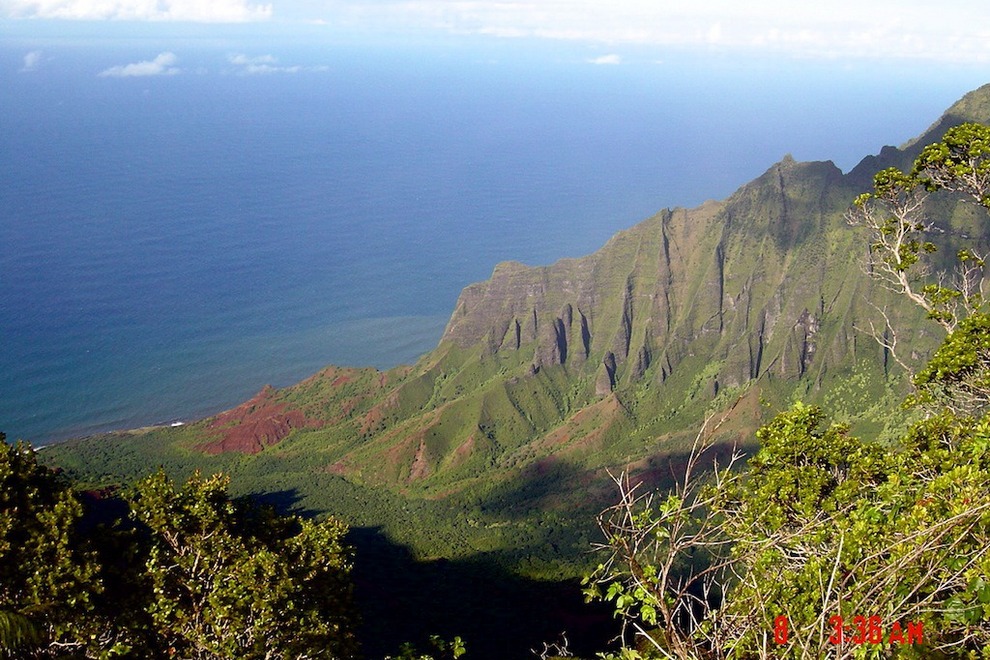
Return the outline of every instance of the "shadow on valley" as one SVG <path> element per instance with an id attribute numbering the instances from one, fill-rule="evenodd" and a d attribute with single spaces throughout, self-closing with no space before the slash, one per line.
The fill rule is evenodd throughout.
<path id="1" fill-rule="evenodd" d="M 379 527 L 351 527 L 347 540 L 355 549 L 353 579 L 357 606 L 362 619 L 360 636 L 364 657 L 372 660 L 399 654 L 401 645 L 411 643 L 422 652 L 430 652 L 429 636 L 437 635 L 448 641 L 461 636 L 471 660 L 498 660 L 539 657 L 530 650 L 543 650 L 543 642 L 558 643 L 565 631 L 570 651 L 586 658 L 603 649 L 620 632 L 609 607 L 585 603 L 577 580 L 539 580 L 522 577 L 505 568 L 532 554 L 559 557 L 559 551 L 542 535 L 536 538 L 513 537 L 507 548 L 467 558 L 419 561 L 407 547 L 391 541 Z M 310 517 L 317 512 L 304 506 L 305 497 L 295 488 L 250 494 L 250 498 L 259 504 L 268 505 L 281 512 Z M 515 483 L 517 487 L 528 485 L 520 492 L 514 492 L 508 497 L 527 501 L 527 505 L 539 505 L 562 483 L 557 479 L 524 478 Z M 468 514 L 455 505 L 447 513 L 455 519 Z M 589 549 L 587 542 L 575 543 L 573 538 L 567 547 Z M 441 521 L 422 519 L 421 525 L 438 525 Z M 506 512 L 494 510 L 493 515 Z"/>
<path id="2" fill-rule="evenodd" d="M 585 604 L 577 579 L 565 579 L 583 573 L 600 559 L 589 552 L 601 536 L 594 516 L 617 499 L 615 485 L 603 470 L 548 457 L 523 467 L 513 478 L 483 485 L 442 499 L 407 498 L 379 489 L 357 486 L 337 477 L 319 475 L 314 482 L 268 490 L 256 483 L 247 498 L 282 513 L 310 517 L 330 512 L 353 523 L 347 539 L 355 549 L 353 578 L 357 608 L 361 619 L 360 638 L 364 657 L 374 660 L 399 653 L 403 643 L 413 643 L 422 653 L 430 652 L 429 637 L 435 634 L 448 641 L 458 636 L 465 642 L 470 660 L 535 659 L 546 643 L 558 643 L 565 632 L 571 653 L 586 658 L 608 648 L 620 630 L 609 606 L 599 603 Z M 628 466 L 646 488 L 669 487 L 673 475 L 681 474 L 688 455 L 673 450 Z M 97 522 L 126 519 L 127 509 L 112 491 L 90 493 Z M 451 559 L 418 560 L 417 556 L 444 557 Z M 722 459 L 727 447 L 713 451 Z"/>
<path id="3" fill-rule="evenodd" d="M 550 456 L 526 465 L 516 476 L 492 486 L 480 502 L 481 512 L 510 519 L 519 519 L 531 516 L 535 513 L 560 512 L 571 518 L 581 516 L 590 521 L 607 501 L 609 483 L 594 472 L 569 462 Z"/>
<path id="4" fill-rule="evenodd" d="M 329 510 L 345 520 L 365 519 L 365 524 L 353 524 L 347 540 L 355 549 L 353 577 L 356 601 L 362 621 L 360 635 L 364 657 L 374 660 L 399 653 L 403 643 L 411 643 L 422 652 L 430 652 L 429 636 L 436 635 L 448 641 L 460 636 L 472 660 L 535 659 L 545 643 L 557 643 L 565 631 L 571 653 L 587 659 L 608 648 L 620 629 L 608 604 L 585 604 L 576 575 L 587 572 L 600 558 L 590 553 L 595 542 L 602 539 L 595 516 L 618 499 L 617 487 L 604 470 L 549 456 L 522 467 L 515 476 L 436 500 L 395 496 L 380 489 L 358 487 L 336 478 L 320 482 L 322 499 L 316 500 L 297 487 L 253 492 L 252 499 L 282 512 L 305 516 Z M 683 471 L 690 455 L 680 446 L 611 469 L 616 474 L 627 468 L 644 490 L 667 489 Z M 719 445 L 702 458 L 699 473 L 709 472 L 715 457 L 724 466 L 732 450 L 729 445 Z M 466 546 L 489 548 L 474 555 Z M 452 558 L 421 560 L 416 557 L 443 557 Z"/>
<path id="5" fill-rule="evenodd" d="M 480 557 L 464 560 L 417 561 L 406 548 L 392 543 L 377 528 L 354 528 L 348 538 L 357 550 L 354 573 L 357 602 L 363 618 L 361 637 L 365 656 L 374 659 L 397 653 L 402 643 L 409 642 L 424 650 L 428 648 L 428 636 L 437 635 L 447 640 L 459 635 L 466 644 L 468 658 L 479 660 L 537 657 L 531 649 L 543 650 L 543 642 L 558 642 L 565 631 L 571 652 L 589 657 L 606 646 L 619 632 L 607 606 L 585 604 L 577 581 L 559 582 L 523 579 Z"/>
<path id="6" fill-rule="evenodd" d="M 569 519 L 587 521 L 587 527 L 594 529 L 596 515 L 619 500 L 618 487 L 610 474 L 617 477 L 625 473 L 632 485 L 639 484 L 640 492 L 669 490 L 683 478 L 691 453 L 680 451 L 659 451 L 653 455 L 625 464 L 613 465 L 609 467 L 588 468 L 560 460 L 552 456 L 536 461 L 524 467 L 517 476 L 492 486 L 476 503 L 480 512 L 498 518 L 517 520 L 548 512 L 552 512 Z M 708 479 L 716 465 L 726 466 L 737 449 L 746 454 L 752 454 L 756 446 L 734 446 L 728 443 L 717 443 L 701 454 L 694 471 L 699 479 Z"/>
<path id="7" fill-rule="evenodd" d="M 539 580 L 522 577 L 505 567 L 518 566 L 543 567 L 549 576 L 558 568 L 578 566 L 597 559 L 588 553 L 600 536 L 594 516 L 617 499 L 615 485 L 602 470 L 589 470 L 559 460 L 528 466 L 516 478 L 494 486 L 478 499 L 449 499 L 449 517 L 476 516 L 488 527 L 506 534 L 499 549 L 459 559 L 417 560 L 409 549 L 390 540 L 377 526 L 352 528 L 349 539 L 357 550 L 354 573 L 357 601 L 363 618 L 362 641 L 368 659 L 396 653 L 403 642 L 411 642 L 425 651 L 430 634 L 449 640 L 459 635 L 465 642 L 470 659 L 538 658 L 533 649 L 542 650 L 545 642 L 558 642 L 565 631 L 570 651 L 579 657 L 593 657 L 597 651 L 605 650 L 620 631 L 608 604 L 585 604 L 578 580 Z M 632 467 L 633 482 L 642 482 L 644 489 L 669 488 L 678 474 L 682 476 L 689 454 L 675 451 L 640 461 Z M 720 444 L 702 456 L 700 473 L 710 472 L 714 458 L 724 466 L 733 448 Z"/>
<path id="8" fill-rule="evenodd" d="M 294 515 L 304 518 L 314 518 L 320 512 L 300 506 L 304 499 L 298 489 L 291 488 L 276 491 L 258 492 L 251 493 L 244 497 L 259 505 L 270 507 L 281 515 Z"/>

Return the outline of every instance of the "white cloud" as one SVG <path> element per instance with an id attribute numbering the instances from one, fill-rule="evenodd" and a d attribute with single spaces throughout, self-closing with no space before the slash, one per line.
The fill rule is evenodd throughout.
<path id="1" fill-rule="evenodd" d="M 270 65 L 277 62 L 277 58 L 271 55 L 251 56 L 243 54 L 230 54 L 227 59 L 232 64 L 241 66 L 264 65 Z"/>
<path id="2" fill-rule="evenodd" d="M 152 60 L 111 67 L 99 73 L 99 77 L 141 77 L 167 75 L 174 75 L 180 73 L 180 69 L 174 66 L 178 60 L 177 56 L 170 52 L 163 52 Z"/>
<path id="3" fill-rule="evenodd" d="M 805 57 L 900 58 L 935 61 L 990 62 L 990 39 L 987 34 L 990 23 L 990 4 L 983 0 L 945 0 L 936 6 L 930 3 L 906 3 L 899 0 L 833 0 L 816 3 L 784 3 L 779 0 L 706 0 L 702 2 L 661 2 L 654 0 L 415 0 L 350 0 L 321 6 L 310 2 L 311 11 L 335 23 L 398 29 L 435 29 L 461 34 L 481 34 L 507 38 L 530 38 L 584 41 L 609 45 L 634 44 L 676 48 L 762 51 L 769 54 Z M 291 14 L 291 5 L 304 0 L 280 0 Z"/>
<path id="4" fill-rule="evenodd" d="M 717 44 L 722 40 L 723 32 L 722 23 L 716 23 L 710 27 L 707 33 L 707 39 L 708 43 L 713 44 Z"/>
<path id="5" fill-rule="evenodd" d="M 23 73 L 36 71 L 41 62 L 42 51 L 36 51 L 32 51 L 26 54 L 23 59 L 23 65 L 19 72 Z"/>
<path id="6" fill-rule="evenodd" d="M 779 0 L 705 0 L 699 3 L 652 0 L 400 0 L 278 0 L 278 16 L 289 20 L 392 34 L 413 30 L 443 31 L 464 35 L 580 41 L 601 45 L 608 52 L 619 52 L 623 44 L 656 46 L 662 48 L 758 52 L 776 56 L 872 58 L 899 58 L 940 62 L 990 62 L 990 4 L 984 0 L 943 0 L 937 4 L 894 0 L 835 0 L 813 3 L 783 2 Z M 275 0 L 0 0 L 0 17 L 219 22 L 263 21 L 273 18 Z M 281 68 L 270 62 L 239 65 L 259 73 Z"/>
<path id="7" fill-rule="evenodd" d="M 280 73 L 292 74 L 302 72 L 322 72 L 330 69 L 326 66 L 303 66 L 299 65 L 285 66 L 278 65 L 278 59 L 270 54 L 255 56 L 249 56 L 245 54 L 229 54 L 226 60 L 237 67 L 236 73 L 243 75 L 258 75 Z"/>
<path id="8" fill-rule="evenodd" d="M 616 65 L 622 62 L 621 56 L 617 54 L 609 54 L 590 59 L 587 62 L 598 65 Z"/>
<path id="9" fill-rule="evenodd" d="M 0 17 L 87 20 L 177 21 L 197 22 L 230 23 L 266 20 L 272 17 L 272 5 L 251 4 L 246 0 L 0 0 Z"/>

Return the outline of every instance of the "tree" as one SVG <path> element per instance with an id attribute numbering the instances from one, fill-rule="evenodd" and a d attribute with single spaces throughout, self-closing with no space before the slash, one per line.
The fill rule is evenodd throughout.
<path id="1" fill-rule="evenodd" d="M 798 404 L 760 429 L 761 448 L 743 472 L 717 468 L 714 479 L 702 482 L 696 460 L 675 492 L 664 498 L 642 493 L 620 481 L 621 502 L 600 516 L 608 557 L 587 580 L 589 597 L 609 599 L 636 635 L 625 640 L 622 658 L 656 657 L 683 658 L 855 657 L 867 650 L 888 657 L 956 657 L 990 648 L 990 418 L 976 424 L 947 414 L 917 423 L 894 450 L 850 436 L 846 427 L 828 423 L 821 409 Z"/>
<path id="2" fill-rule="evenodd" d="M 98 523 L 72 491 L 69 483 L 38 463 L 34 451 L 27 444 L 8 445 L 0 433 L 0 657 L 105 658 L 115 657 L 225 659 L 264 659 L 353 658 L 357 653 L 355 610 L 351 599 L 350 548 L 344 544 L 345 525 L 331 518 L 319 521 L 276 515 L 272 509 L 228 497 L 228 480 L 219 474 L 206 479 L 197 474 L 177 488 L 161 470 L 133 486 L 126 501 L 96 499 L 95 506 L 116 506 L 109 523 Z"/>
<path id="3" fill-rule="evenodd" d="M 990 321 L 983 293 L 985 260 L 970 249 L 960 249 L 954 275 L 941 274 L 926 261 L 938 248 L 929 239 L 936 227 L 927 217 L 936 191 L 965 195 L 984 209 L 990 208 L 990 127 L 968 124 L 949 130 L 943 141 L 925 148 L 908 174 L 892 168 L 877 174 L 874 192 L 858 197 L 850 218 L 871 231 L 872 271 L 880 281 L 921 307 L 948 333 L 943 344 L 913 379 L 916 390 L 906 404 L 921 405 L 924 416 L 890 446 L 859 440 L 844 426 L 829 423 L 823 410 L 798 404 L 758 430 L 761 448 L 742 471 L 716 467 L 703 484 L 698 461 L 710 442 L 700 434 L 682 483 L 668 498 L 640 494 L 620 479 L 620 503 L 600 516 L 608 559 L 587 579 L 589 596 L 614 600 L 617 614 L 628 620 L 641 643 L 627 638 L 620 657 L 710 658 L 817 657 L 990 657 L 990 350 Z"/>
<path id="4" fill-rule="evenodd" d="M 957 266 L 953 274 L 938 273 L 925 258 L 938 249 L 929 237 L 941 230 L 928 216 L 930 194 L 940 190 L 964 195 L 986 209 L 990 209 L 990 127 L 969 123 L 949 129 L 941 142 L 927 146 L 907 174 L 895 167 L 883 170 L 874 177 L 874 191 L 860 195 L 847 216 L 850 224 L 867 228 L 870 234 L 871 261 L 870 272 L 885 286 L 921 307 L 947 332 L 952 332 L 960 320 L 980 310 L 984 306 L 985 258 L 970 249 L 961 249 L 957 255 Z"/>
<path id="5" fill-rule="evenodd" d="M 419 651 L 413 643 L 406 643 L 402 645 L 398 656 L 386 656 L 385 660 L 455 660 L 466 653 L 466 648 L 462 639 L 458 636 L 448 641 L 437 635 L 431 635 L 429 639 L 431 649 L 426 653 Z"/>
<path id="6" fill-rule="evenodd" d="M 96 602 L 103 589 L 96 553 L 78 530 L 84 509 L 66 483 L 37 462 L 33 449 L 24 443 L 8 444 L 0 432 L 0 650 L 33 648 L 36 655 L 58 655 L 98 648 L 110 654 L 116 645 L 97 613 Z"/>
<path id="7" fill-rule="evenodd" d="M 270 510 L 228 497 L 228 478 L 218 475 L 205 479 L 197 473 L 178 489 L 162 470 L 138 483 L 129 499 L 133 518 L 151 531 L 146 567 L 153 589 L 148 608 L 160 646 L 183 658 L 342 659 L 356 657 L 355 619 L 349 577 L 351 565 L 349 548 L 343 542 L 346 526 L 332 518 L 318 522 L 291 516 L 279 517 Z"/>
<path id="8" fill-rule="evenodd" d="M 961 248 L 956 255 L 956 266 L 952 273 L 937 272 L 923 259 L 938 249 L 927 237 L 938 229 L 929 218 L 929 199 L 934 192 L 943 191 L 968 199 L 983 211 L 990 210 L 990 126 L 967 123 L 949 129 L 941 141 L 924 148 L 908 174 L 891 167 L 875 175 L 874 192 L 859 196 L 848 216 L 851 224 L 864 226 L 870 231 L 873 272 L 881 282 L 923 308 L 949 335 L 927 365 L 912 377 L 917 392 L 908 400 L 911 405 L 919 405 L 932 415 L 946 408 L 958 414 L 978 414 L 990 406 L 990 317 L 987 313 L 985 257 L 971 248 Z M 885 344 L 893 351 L 896 340 Z"/>
<path id="9" fill-rule="evenodd" d="M 913 426 L 895 449 L 851 437 L 846 426 L 828 424 L 820 409 L 799 405 L 777 417 L 758 432 L 761 446 L 744 477 L 733 482 L 717 506 L 727 536 L 733 539 L 734 569 L 732 593 L 718 613 L 735 631 L 730 646 L 756 654 L 777 620 L 787 621 L 787 641 L 775 649 L 796 656 L 823 656 L 836 649 L 836 632 L 853 639 L 854 630 L 836 631 L 833 616 L 851 624 L 856 616 L 877 617 L 876 650 L 914 655 L 979 650 L 990 644 L 990 623 L 981 607 L 990 600 L 982 585 L 990 583 L 990 454 L 986 450 L 990 420 L 977 425 L 944 414 Z M 908 623 L 922 627 L 924 646 L 904 644 Z M 901 639 L 895 633 L 895 623 L 901 627 Z"/>

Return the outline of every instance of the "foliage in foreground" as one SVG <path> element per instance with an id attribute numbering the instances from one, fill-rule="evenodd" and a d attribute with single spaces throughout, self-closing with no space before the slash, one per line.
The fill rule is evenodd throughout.
<path id="1" fill-rule="evenodd" d="M 228 480 L 220 475 L 205 479 L 196 474 L 178 490 L 161 470 L 139 483 L 130 502 L 133 518 L 150 529 L 151 537 L 145 568 L 153 590 L 148 611 L 165 648 L 175 649 L 181 657 L 212 658 L 345 658 L 357 655 L 349 582 L 350 558 L 342 541 L 347 527 L 333 519 L 319 522 L 275 515 L 271 510 L 251 506 L 227 497 Z"/>
<path id="2" fill-rule="evenodd" d="M 106 523 L 96 524 L 66 483 L 36 462 L 33 450 L 24 444 L 8 445 L 0 439 L 0 654 L 16 657 L 54 658 L 169 657 L 196 658 L 356 658 L 356 623 L 351 598 L 349 549 L 342 543 L 346 528 L 333 518 L 320 522 L 276 515 L 270 510 L 228 497 L 226 478 L 195 476 L 178 487 L 160 471 L 139 482 L 122 500 L 97 502 L 105 509 L 110 504 L 126 507 L 127 519 L 112 514 Z"/>
<path id="3" fill-rule="evenodd" d="M 620 501 L 600 516 L 606 559 L 586 580 L 588 596 L 611 601 L 631 632 L 617 658 L 910 657 L 990 657 L 990 319 L 984 294 L 985 259 L 971 250 L 960 250 L 955 275 L 938 274 L 924 262 L 938 248 L 927 239 L 936 226 L 926 218 L 930 194 L 941 189 L 965 196 L 990 210 L 990 127 L 968 124 L 949 130 L 942 142 L 926 148 L 909 174 L 890 168 L 877 174 L 875 192 L 859 197 L 850 219 L 871 230 L 872 271 L 882 284 L 920 305 L 949 336 L 913 381 L 916 391 L 907 401 L 924 414 L 889 447 L 852 437 L 847 427 L 829 423 L 822 409 L 796 404 L 757 432 L 762 447 L 744 471 L 736 469 L 738 454 L 706 484 L 697 476 L 713 435 L 702 428 L 682 480 L 668 497 L 643 492 L 619 476 Z M 877 339 L 898 359 L 896 335 L 888 320 Z"/>
<path id="4" fill-rule="evenodd" d="M 97 612 L 97 602 L 104 590 L 96 554 L 92 544 L 79 533 L 78 524 L 82 514 L 82 505 L 65 485 L 36 463 L 33 450 L 25 444 L 8 445 L 0 433 L 0 650 L 25 652 L 43 639 L 53 648 L 73 648 L 78 640 L 89 638 L 105 628 Z M 100 642 L 113 648 L 112 639 L 101 638 Z"/>
<path id="5" fill-rule="evenodd" d="M 691 477 L 663 502 L 621 481 L 622 501 L 601 517 L 610 557 L 589 580 L 589 594 L 610 600 L 659 657 L 854 657 L 866 655 L 912 657 L 964 656 L 990 647 L 990 417 L 961 419 L 948 413 L 917 423 L 894 448 L 852 438 L 845 427 L 828 423 L 820 409 L 797 404 L 760 430 L 761 449 L 744 472 L 719 471 L 715 486 L 702 486 Z"/>

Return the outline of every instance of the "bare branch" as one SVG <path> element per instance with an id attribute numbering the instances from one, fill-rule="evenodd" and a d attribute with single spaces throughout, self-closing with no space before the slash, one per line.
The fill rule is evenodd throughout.
<path id="1" fill-rule="evenodd" d="M 886 307 L 882 308 L 868 299 L 866 301 L 884 319 L 884 326 L 882 331 L 878 330 L 874 321 L 869 321 L 870 329 L 867 331 L 854 325 L 854 329 L 870 335 L 891 357 L 906 373 L 911 374 L 915 371 L 907 365 L 900 357 L 897 352 L 897 347 L 898 339 L 897 332 L 893 325 L 887 312 Z"/>

